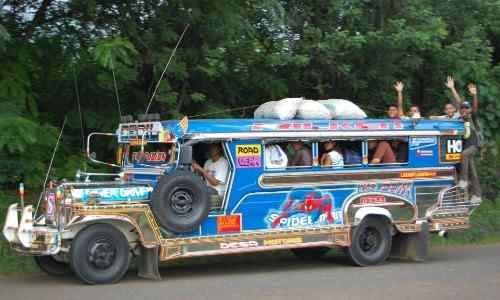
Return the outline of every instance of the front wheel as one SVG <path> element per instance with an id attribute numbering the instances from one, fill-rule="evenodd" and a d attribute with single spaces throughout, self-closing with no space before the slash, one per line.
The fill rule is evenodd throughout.
<path id="1" fill-rule="evenodd" d="M 70 263 L 73 271 L 81 280 L 88 284 L 99 284 L 114 283 L 120 280 L 125 274 L 128 269 L 130 261 L 130 252 L 127 239 L 121 231 L 110 225 L 104 224 L 94 224 L 79 232 L 73 241 L 70 250 Z"/>
<path id="2" fill-rule="evenodd" d="M 71 269 L 69 264 L 60 259 L 56 256 L 46 255 L 48 256 L 35 256 L 34 259 L 39 268 L 47 274 L 53 276 L 62 276 L 67 275 L 71 273 Z"/>
<path id="3" fill-rule="evenodd" d="M 380 264 L 386 260 L 390 253 L 392 242 L 392 237 L 390 229 L 390 223 L 383 219 L 372 217 L 366 217 L 362 222 L 353 229 L 351 245 L 345 249 L 345 252 L 349 258 L 355 265 L 362 266 L 367 266 Z"/>

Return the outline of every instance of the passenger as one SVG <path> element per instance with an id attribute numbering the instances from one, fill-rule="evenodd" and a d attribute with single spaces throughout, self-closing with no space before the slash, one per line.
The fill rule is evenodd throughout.
<path id="1" fill-rule="evenodd" d="M 432 116 L 429 118 L 434 119 L 440 119 L 457 120 L 461 117 L 459 112 L 457 112 L 457 107 L 460 107 L 462 101 L 460 96 L 457 91 L 456 92 L 454 78 L 450 76 L 448 76 L 446 81 L 445 86 L 450 89 L 453 95 L 454 100 L 453 103 L 447 103 L 444 108 L 444 115 L 438 116 Z"/>
<path id="2" fill-rule="evenodd" d="M 311 151 L 305 146 L 304 146 L 303 142 L 297 141 L 296 141 L 289 143 L 291 144 L 294 151 L 294 156 L 290 162 L 289 161 L 289 166 L 312 166 L 312 158 Z"/>
<path id="3" fill-rule="evenodd" d="M 465 130 L 461 164 L 461 169 L 458 186 L 462 188 L 467 188 L 470 184 L 471 202 L 474 203 L 481 203 L 481 190 L 479 180 L 474 161 L 474 156 L 478 154 L 480 149 L 480 126 L 477 118 L 478 104 L 477 89 L 476 85 L 471 83 L 468 86 L 469 93 L 473 96 L 473 101 L 472 105 L 466 101 L 462 103 L 460 108 Z"/>
<path id="4" fill-rule="evenodd" d="M 354 165 L 361 164 L 362 162 L 362 158 L 361 153 L 348 147 L 344 149 L 343 158 L 344 156 L 344 165 Z"/>
<path id="5" fill-rule="evenodd" d="M 203 168 L 195 162 L 192 164 L 193 170 L 197 172 L 205 178 L 209 187 L 213 189 L 214 195 L 216 192 L 221 198 L 224 194 L 226 183 L 227 178 L 229 171 L 229 165 L 227 160 L 223 156 L 222 148 L 221 144 L 214 144 L 209 145 L 209 154 L 210 158 L 206 161 Z"/>
<path id="6" fill-rule="evenodd" d="M 374 141 L 370 141 L 369 140 L 368 145 L 369 150 L 373 150 L 376 149 L 371 161 L 372 164 L 389 163 L 396 163 L 396 158 L 394 152 L 391 147 L 389 143 L 386 141 L 379 141 L 381 142 Z"/>
<path id="7" fill-rule="evenodd" d="M 421 115 L 419 107 L 415 105 L 412 105 L 410 108 L 408 115 L 410 118 L 417 119 L 421 118 Z"/>
<path id="8" fill-rule="evenodd" d="M 282 148 L 277 144 L 270 144 L 266 146 L 265 154 L 266 162 L 266 167 L 269 168 L 286 168 L 288 164 L 288 158 L 286 154 Z"/>
<path id="9" fill-rule="evenodd" d="M 398 106 L 394 104 L 391 104 L 387 106 L 387 115 L 389 119 L 398 119 L 400 118 L 399 109 L 398 111 Z"/>
<path id="10" fill-rule="evenodd" d="M 335 141 L 328 141 L 323 144 L 323 145 L 326 152 L 323 154 L 320 160 L 320 165 L 323 166 L 329 166 L 335 168 L 342 168 L 344 165 L 344 161 L 341 150 L 337 145 Z"/>
<path id="11" fill-rule="evenodd" d="M 460 114 L 457 110 L 453 103 L 447 103 L 444 108 L 444 114 L 439 116 L 430 116 L 430 119 L 438 119 L 457 120 L 461 118 Z"/>
<path id="12" fill-rule="evenodd" d="M 411 106 L 409 111 L 408 116 L 405 116 L 403 108 L 403 94 L 404 86 L 403 82 L 399 81 L 394 85 L 394 87 L 398 96 L 398 103 L 397 107 L 400 119 L 401 118 L 421 118 L 420 110 L 418 106 L 414 105 Z"/>
<path id="13" fill-rule="evenodd" d="M 394 86 L 395 91 L 396 89 L 397 95 L 397 107 L 396 105 L 392 105 L 392 111 L 391 109 L 391 105 L 389 105 L 388 110 L 388 114 L 391 119 L 399 118 L 403 116 L 404 116 L 403 107 L 403 94 L 404 84 L 400 81 L 398 81 Z M 397 111 L 397 115 L 394 111 L 394 107 Z"/>

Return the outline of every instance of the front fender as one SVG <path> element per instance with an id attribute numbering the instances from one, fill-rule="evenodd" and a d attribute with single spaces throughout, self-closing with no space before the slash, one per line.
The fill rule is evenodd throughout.
<path id="1" fill-rule="evenodd" d="M 66 225 L 62 238 L 65 239 L 72 239 L 77 233 L 91 224 L 100 223 L 104 223 L 112 225 L 121 231 L 127 238 L 129 242 L 133 242 L 140 241 L 145 248 L 152 248 L 160 245 L 160 233 L 155 231 L 149 222 L 142 220 L 141 216 L 122 214 L 87 214 L 85 215 L 79 215 L 74 218 Z"/>

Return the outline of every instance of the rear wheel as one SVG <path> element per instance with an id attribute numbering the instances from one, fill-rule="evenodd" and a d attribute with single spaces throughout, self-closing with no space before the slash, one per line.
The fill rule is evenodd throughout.
<path id="1" fill-rule="evenodd" d="M 366 217 L 362 222 L 353 229 L 351 245 L 345 249 L 345 252 L 349 258 L 355 265 L 362 266 L 376 265 L 385 261 L 390 253 L 392 242 L 392 238 L 390 230 L 390 223 L 384 219 L 372 217 Z"/>
<path id="2" fill-rule="evenodd" d="M 35 256 L 34 259 L 39 268 L 47 274 L 53 276 L 62 276 L 67 275 L 71 273 L 71 269 L 68 263 L 64 262 L 63 260 L 56 256 L 46 255 L 48 256 Z"/>
<path id="3" fill-rule="evenodd" d="M 130 261 L 130 252 L 128 242 L 126 238 L 121 231 L 110 225 L 104 224 L 94 224 L 79 232 L 73 241 L 70 250 L 70 261 L 71 267 L 77 277 L 86 283 L 91 284 L 100 284 L 113 283 L 119 281 L 125 274 L 128 269 Z"/>
<path id="4" fill-rule="evenodd" d="M 319 259 L 326 255 L 326 253 L 331 249 L 327 247 L 313 247 L 311 248 L 299 248 L 291 249 L 291 250 L 299 259 L 306 260 L 310 260 Z"/>

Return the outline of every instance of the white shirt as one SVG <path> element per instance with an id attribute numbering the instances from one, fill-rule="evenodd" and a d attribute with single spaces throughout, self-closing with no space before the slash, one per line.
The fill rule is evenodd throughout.
<path id="1" fill-rule="evenodd" d="M 204 169 L 206 170 L 221 183 L 215 186 L 210 184 L 211 183 L 207 180 L 208 186 L 212 187 L 217 190 L 218 194 L 222 197 L 224 193 L 226 185 L 226 181 L 229 170 L 228 162 L 224 157 L 220 157 L 217 161 L 213 162 L 211 158 L 207 160 L 204 165 Z"/>
<path id="2" fill-rule="evenodd" d="M 266 148 L 265 152 L 266 166 L 268 168 L 286 168 L 288 164 L 288 159 L 286 154 L 279 145 L 267 145 Z"/>
<path id="3" fill-rule="evenodd" d="M 341 168 L 344 166 L 343 155 L 338 152 L 334 150 L 332 150 L 327 154 L 330 158 L 331 162 L 331 166 L 334 168 Z"/>

